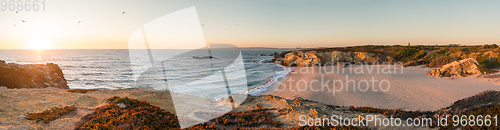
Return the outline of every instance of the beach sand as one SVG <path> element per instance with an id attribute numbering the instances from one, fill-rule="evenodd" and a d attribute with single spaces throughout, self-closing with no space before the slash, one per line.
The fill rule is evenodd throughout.
<path id="1" fill-rule="evenodd" d="M 78 93 L 68 92 L 69 89 L 57 89 L 53 88 L 41 89 L 0 89 L 0 118 L 0 129 L 9 127 L 19 129 L 36 127 L 38 129 L 74 129 L 75 125 L 83 116 L 91 113 L 98 107 L 106 105 L 108 99 L 114 96 L 127 97 L 147 102 L 162 109 L 166 110 L 183 118 L 181 124 L 187 126 L 204 122 L 217 117 L 232 110 L 230 105 L 223 99 L 219 101 L 214 100 L 191 95 L 179 94 L 172 94 L 167 91 L 152 91 L 151 88 L 142 88 L 130 89 L 105 90 L 82 93 Z M 24 118 L 29 113 L 36 113 L 56 107 L 63 107 L 66 106 L 75 106 L 77 109 L 57 119 L 48 123 L 31 121 Z"/>
<path id="2" fill-rule="evenodd" d="M 476 94 L 488 90 L 500 90 L 500 86 L 490 81 L 478 79 L 476 74 L 468 77 L 444 78 L 439 79 L 432 77 L 426 76 L 426 73 L 433 69 L 416 66 L 414 67 L 405 67 L 384 65 L 380 65 L 378 70 L 375 65 L 354 65 L 353 66 L 344 68 L 339 68 L 335 66 L 315 67 L 297 67 L 287 76 L 278 83 L 268 88 L 263 94 L 270 94 L 290 99 L 298 97 L 333 105 L 344 106 L 371 107 L 393 109 L 431 111 L 441 109 L 450 105 L 456 101 Z M 326 87 L 322 87 L 322 83 L 329 84 L 330 91 Z M 335 87 L 338 91 L 333 90 L 334 86 L 332 81 L 337 80 Z M 392 73 L 388 74 L 381 73 L 386 72 L 388 67 Z M 384 81 L 380 84 L 382 80 L 387 80 L 391 85 Z M 348 88 L 346 92 L 346 83 L 349 83 Z M 354 72 L 363 72 L 363 74 L 357 74 Z M 370 80 L 378 80 L 378 82 L 373 82 Z M 382 68 L 386 68 L 386 70 L 382 71 Z M 334 72 L 328 74 L 325 72 Z M 354 80 L 355 86 L 351 80 Z M 375 66 L 372 70 L 371 66 Z M 370 86 L 367 90 L 366 86 Z"/>

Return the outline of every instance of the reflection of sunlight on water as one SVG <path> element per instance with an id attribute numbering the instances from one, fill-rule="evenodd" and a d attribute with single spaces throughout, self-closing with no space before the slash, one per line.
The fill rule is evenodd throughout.
<path id="1" fill-rule="evenodd" d="M 36 59 L 37 60 L 35 60 L 37 64 L 43 64 L 42 59 L 43 61 L 43 59 L 42 55 L 44 50 L 40 49 L 37 49 L 33 50 L 37 52 L 35 52 L 36 56 L 35 54 Z"/>

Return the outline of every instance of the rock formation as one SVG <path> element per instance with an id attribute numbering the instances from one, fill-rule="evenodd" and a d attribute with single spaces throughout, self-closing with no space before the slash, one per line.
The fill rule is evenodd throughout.
<path id="1" fill-rule="evenodd" d="M 393 62 L 391 57 L 387 56 L 376 56 L 375 54 L 366 52 L 354 52 L 332 51 L 325 51 L 321 52 L 315 51 L 294 51 L 286 54 L 281 62 L 282 65 L 289 66 L 308 66 L 329 65 L 333 65 L 339 62 L 361 63 L 365 64 L 365 63 L 388 62 Z"/>
<path id="2" fill-rule="evenodd" d="M 60 69 L 58 65 L 51 63 L 43 64 L 39 64 L 21 65 L 13 63 L 5 63 L 5 61 L 0 60 L 0 86 L 4 86 L 10 89 L 17 88 L 44 88 L 51 87 L 65 89 L 69 89 L 67 82 L 64 77 L 62 70 Z"/>
<path id="3" fill-rule="evenodd" d="M 459 61 L 455 61 L 451 63 L 447 64 L 443 66 L 439 69 L 433 69 L 425 75 L 438 78 L 447 77 L 453 77 L 464 76 L 474 74 L 481 74 L 478 67 L 479 64 L 475 59 L 471 58 L 467 58 L 469 59 L 464 59 Z"/>
<path id="4" fill-rule="evenodd" d="M 273 55 L 273 60 L 272 58 L 271 62 L 276 62 L 280 61 L 284 59 L 285 54 L 289 53 L 291 51 L 284 51 L 279 53 L 275 52 Z"/>

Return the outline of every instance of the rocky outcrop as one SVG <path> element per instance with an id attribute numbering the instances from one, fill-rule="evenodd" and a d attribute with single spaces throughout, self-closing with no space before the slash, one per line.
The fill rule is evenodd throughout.
<path id="1" fill-rule="evenodd" d="M 287 66 L 306 66 L 317 65 L 321 63 L 321 61 L 319 57 L 314 53 L 308 52 L 298 51 L 300 52 L 293 52 L 286 54 L 284 58 L 281 62 L 282 65 Z"/>
<path id="2" fill-rule="evenodd" d="M 360 63 L 367 63 L 388 62 L 393 62 L 391 56 L 377 56 L 373 53 L 361 52 L 354 52 L 332 51 L 325 51 L 321 52 L 313 51 L 295 51 L 286 54 L 281 62 L 282 65 L 289 66 L 308 66 L 329 65 L 333 65 L 339 62 Z"/>
<path id="3" fill-rule="evenodd" d="M 479 64 L 475 59 L 471 58 L 467 58 L 469 59 L 464 59 L 459 61 L 455 61 L 451 63 L 447 64 L 443 66 L 439 69 L 433 69 L 425 75 L 438 78 L 447 77 L 452 77 L 465 76 L 475 74 L 481 74 L 481 73 L 478 67 Z"/>
<path id="4" fill-rule="evenodd" d="M 39 64 L 21 65 L 13 63 L 6 63 L 0 60 L 0 86 L 4 86 L 10 89 L 17 88 L 44 88 L 51 87 L 65 89 L 69 89 L 67 82 L 64 77 L 62 70 L 60 69 L 58 65 L 51 63 L 43 64 Z"/>
<path id="5" fill-rule="evenodd" d="M 276 51 L 273 55 L 273 60 L 272 58 L 271 62 L 277 62 L 283 60 L 286 54 L 290 52 L 291 51 L 285 51 L 278 53 Z"/>

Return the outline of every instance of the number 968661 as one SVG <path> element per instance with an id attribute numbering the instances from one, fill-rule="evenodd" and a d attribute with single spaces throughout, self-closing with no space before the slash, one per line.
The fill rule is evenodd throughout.
<path id="1" fill-rule="evenodd" d="M 40 11 L 45 11 L 45 0 L 40 0 L 42 1 L 36 0 L 1 0 L 0 3 L 0 10 L 3 11 L 37 11 L 42 10 Z"/>

